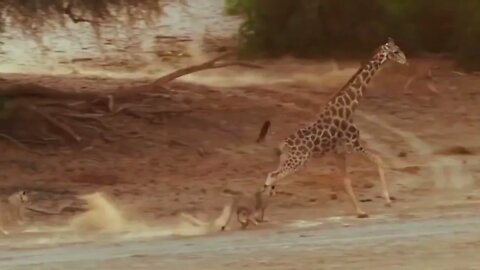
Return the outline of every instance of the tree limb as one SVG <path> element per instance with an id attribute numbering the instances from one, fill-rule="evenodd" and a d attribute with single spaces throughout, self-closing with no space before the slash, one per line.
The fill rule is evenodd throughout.
<path id="1" fill-rule="evenodd" d="M 83 18 L 74 14 L 72 8 L 73 10 L 73 1 L 69 1 L 67 5 L 64 9 L 64 12 L 75 24 L 81 22 L 95 23 L 95 21 Z"/>
<path id="2" fill-rule="evenodd" d="M 37 113 L 37 114 L 41 116 L 54 126 L 58 128 L 63 131 L 74 139 L 78 142 L 82 141 L 82 138 L 71 128 L 67 125 L 62 123 L 47 113 L 35 107 L 31 106 L 30 109 Z"/>
<path id="3" fill-rule="evenodd" d="M 13 143 L 19 147 L 20 148 L 26 151 L 34 153 L 39 154 L 39 153 L 29 148 L 25 145 L 19 141 L 14 138 L 3 133 L 0 133 L 0 137 L 5 139 Z"/>
<path id="4" fill-rule="evenodd" d="M 215 69 L 224 67 L 229 66 L 242 66 L 252 68 L 262 68 L 261 66 L 253 64 L 238 61 L 218 62 L 224 59 L 231 55 L 231 53 L 226 53 L 212 59 L 206 62 L 199 64 L 183 68 L 176 70 L 157 79 L 151 83 L 152 86 L 161 85 L 169 82 L 180 77 L 196 72 L 209 69 Z"/>

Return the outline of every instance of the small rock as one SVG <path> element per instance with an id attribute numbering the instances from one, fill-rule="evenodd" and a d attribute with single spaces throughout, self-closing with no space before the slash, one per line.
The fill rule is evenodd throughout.
<path id="1" fill-rule="evenodd" d="M 369 189 L 374 187 L 374 184 L 370 182 L 368 182 L 364 184 L 363 187 L 364 188 Z"/>
<path id="2" fill-rule="evenodd" d="M 277 194 L 280 194 L 288 196 L 293 196 L 294 194 L 290 192 L 284 191 L 277 191 Z"/>
<path id="3" fill-rule="evenodd" d="M 479 198 L 479 197 L 472 194 L 468 195 L 466 197 L 467 200 L 478 200 Z"/>
<path id="4" fill-rule="evenodd" d="M 338 197 L 337 194 L 333 193 L 331 194 L 330 195 L 330 199 L 333 200 L 337 200 Z"/>
<path id="5" fill-rule="evenodd" d="M 241 193 L 242 192 L 234 190 L 227 188 L 226 187 L 223 191 L 223 193 L 233 195 L 237 195 Z"/>
<path id="6" fill-rule="evenodd" d="M 390 200 L 393 201 L 397 200 L 397 198 L 393 196 L 390 196 Z M 377 195 L 376 198 L 383 199 L 383 197 L 379 195 Z"/>
<path id="7" fill-rule="evenodd" d="M 101 185 L 114 185 L 118 183 L 120 179 L 118 175 L 112 174 L 102 173 L 98 173 L 92 172 L 94 173 L 83 173 L 79 175 L 75 176 L 71 178 L 71 181 L 77 183 L 83 183 Z"/>
<path id="8" fill-rule="evenodd" d="M 398 157 L 407 157 L 407 153 L 403 151 L 398 153 Z"/>
<path id="9" fill-rule="evenodd" d="M 457 145 L 458 146 L 454 146 L 438 151 L 437 150 L 437 154 L 448 155 L 471 155 L 475 153 L 466 147 Z"/>

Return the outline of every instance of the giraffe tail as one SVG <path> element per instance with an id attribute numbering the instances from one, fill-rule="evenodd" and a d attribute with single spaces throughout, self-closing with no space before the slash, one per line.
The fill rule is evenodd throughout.
<path id="1" fill-rule="evenodd" d="M 271 124 L 270 120 L 266 120 L 263 124 L 262 126 L 259 134 L 256 141 L 257 143 L 261 143 L 264 142 L 271 125 Z M 274 155 L 278 157 L 279 156 L 281 155 L 285 146 L 285 144 L 283 143 L 273 149 L 274 151 L 273 150 Z"/>
<path id="2" fill-rule="evenodd" d="M 263 142 L 265 139 L 269 129 L 271 125 L 271 124 L 270 120 L 266 120 L 263 124 L 262 126 L 259 134 L 256 141 L 258 143 Z"/>

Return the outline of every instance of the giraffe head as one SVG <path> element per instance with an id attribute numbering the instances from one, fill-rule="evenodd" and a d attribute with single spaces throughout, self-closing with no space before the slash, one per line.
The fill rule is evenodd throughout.
<path id="1" fill-rule="evenodd" d="M 395 44 L 393 39 L 389 37 L 387 42 L 380 47 L 380 53 L 384 53 L 389 60 L 402 64 L 407 64 L 407 60 L 405 55 L 397 45 Z"/>

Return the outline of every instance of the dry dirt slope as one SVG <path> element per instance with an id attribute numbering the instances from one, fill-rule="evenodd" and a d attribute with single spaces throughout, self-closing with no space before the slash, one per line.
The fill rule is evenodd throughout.
<path id="1" fill-rule="evenodd" d="M 5 194 L 20 187 L 31 190 L 34 201 L 43 207 L 54 208 L 63 203 L 70 203 L 76 194 L 103 191 L 113 197 L 121 206 L 129 209 L 138 220 L 157 225 L 181 211 L 199 211 L 217 215 L 221 205 L 228 200 L 226 193 L 239 190 L 252 190 L 262 185 L 266 173 L 277 165 L 269 148 L 309 119 L 330 94 L 347 79 L 353 70 L 347 69 L 325 74 L 330 65 L 287 59 L 263 62 L 267 69 L 260 71 L 233 69 L 200 73 L 184 79 L 195 84 L 176 83 L 170 87 L 175 90 L 153 100 L 158 107 L 167 108 L 178 106 L 190 108 L 190 113 L 158 119 L 155 124 L 130 116 L 115 117 L 107 121 L 115 129 L 142 135 L 111 142 L 94 139 L 88 147 L 62 147 L 53 156 L 41 157 L 23 151 L 6 141 L 1 142 L 0 174 L 2 190 Z M 386 159 L 391 190 L 396 199 L 394 209 L 385 209 L 379 195 L 377 176 L 373 167 L 353 156 L 350 161 L 355 187 L 366 211 L 376 217 L 386 214 L 407 218 L 412 211 L 440 212 L 475 199 L 478 188 L 478 92 L 476 88 L 480 83 L 476 76 L 463 76 L 453 73 L 450 67 L 446 66 L 435 72 L 441 96 L 432 94 L 421 81 L 412 85 L 413 96 L 402 95 L 402 86 L 407 77 L 387 71 L 379 75 L 362 104 L 357 119 L 365 141 Z M 333 161 L 328 158 L 312 160 L 307 169 L 279 185 L 280 191 L 269 212 L 273 221 L 264 228 L 275 228 L 296 219 L 309 219 L 352 214 L 351 208 L 339 182 Z M 66 89 L 77 89 L 98 91 L 110 87 L 124 87 L 138 82 L 137 80 L 76 76 L 41 76 L 5 74 L 5 78 L 39 83 Z M 272 119 L 273 126 L 266 146 L 256 146 L 254 140 L 264 119 Z M 35 221 L 48 224 L 60 221 L 54 218 L 36 217 Z"/>
<path id="2" fill-rule="evenodd" d="M 273 145 L 309 118 L 335 88 L 315 88 L 310 80 L 258 84 L 259 71 L 243 71 L 246 79 L 254 77 L 257 85 L 224 87 L 180 84 L 174 86 L 175 91 L 158 100 L 158 106 L 180 105 L 189 107 L 193 112 L 166 119 L 154 124 L 132 117 L 112 118 L 110 124 L 117 129 L 141 133 L 141 137 L 109 142 L 94 140 L 88 148 L 66 148 L 49 157 L 40 157 L 21 151 L 6 141 L 2 142 L 4 151 L 2 158 L 2 184 L 6 192 L 20 186 L 36 191 L 39 199 L 50 197 L 58 201 L 71 199 L 72 195 L 99 190 L 104 191 L 138 211 L 147 219 L 174 214 L 181 210 L 219 211 L 220 204 L 228 200 L 222 194 L 230 190 L 251 190 L 261 185 L 267 172 L 277 166 L 267 147 L 255 147 L 254 140 L 264 119 L 272 119 L 273 127 L 267 144 Z M 388 174 L 392 190 L 400 205 L 416 207 L 431 207 L 422 203 L 435 198 L 462 200 L 477 186 L 478 172 L 476 168 L 478 145 L 476 138 L 476 90 L 477 78 L 470 76 L 460 77 L 442 69 L 438 74 L 443 96 L 432 96 L 420 83 L 414 86 L 415 96 L 400 95 L 401 78 L 385 79 L 389 75 L 381 74 L 364 101 L 357 117 L 365 141 L 384 156 L 390 169 Z M 352 214 L 343 192 L 338 192 L 339 200 L 331 200 L 331 189 L 342 190 L 332 161 L 328 157 L 313 161 L 307 169 L 283 183 L 276 207 L 271 208 L 273 216 L 283 212 L 298 215 L 302 213 L 288 209 L 314 209 L 317 215 Z M 378 196 L 379 190 L 375 169 L 356 157 L 351 157 L 352 175 L 365 208 L 374 213 L 385 211 Z M 51 77 L 29 77 L 49 85 L 63 85 L 67 88 L 96 89 L 99 78 Z M 287 78 L 293 64 L 273 63 L 271 68 L 265 72 L 265 76 Z M 204 73 L 205 77 L 227 78 L 240 70 L 217 73 Z M 466 156 L 446 151 L 454 146 L 461 146 L 472 152 Z M 102 79 L 102 85 L 128 84 L 133 82 Z"/>

